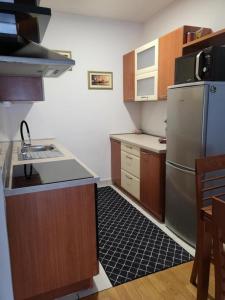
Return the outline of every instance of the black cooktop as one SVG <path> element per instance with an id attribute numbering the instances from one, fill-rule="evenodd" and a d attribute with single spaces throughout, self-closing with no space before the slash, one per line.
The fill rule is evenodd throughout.
<path id="1" fill-rule="evenodd" d="M 61 160 L 63 161 L 58 161 L 43 163 L 35 163 L 31 164 L 17 165 L 13 167 L 12 182 L 12 189 L 18 188 L 55 183 L 74 180 L 84 179 L 89 178 L 93 178 L 93 175 L 91 174 L 82 166 L 75 160 Z"/>

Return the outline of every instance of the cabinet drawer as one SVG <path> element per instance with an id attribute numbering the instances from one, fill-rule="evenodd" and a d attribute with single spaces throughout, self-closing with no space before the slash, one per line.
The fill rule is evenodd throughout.
<path id="1" fill-rule="evenodd" d="M 128 192 L 138 200 L 140 200 L 140 180 L 134 176 L 130 174 L 123 170 L 121 170 L 121 186 Z"/>
<path id="2" fill-rule="evenodd" d="M 123 151 L 121 151 L 121 168 L 126 171 L 130 173 L 138 178 L 140 178 L 140 158 L 138 157 Z"/>
<path id="3" fill-rule="evenodd" d="M 122 143 L 121 146 L 121 150 L 123 150 L 123 151 L 136 156 L 140 157 L 140 148 L 137 147 L 131 144 L 126 143 Z"/>

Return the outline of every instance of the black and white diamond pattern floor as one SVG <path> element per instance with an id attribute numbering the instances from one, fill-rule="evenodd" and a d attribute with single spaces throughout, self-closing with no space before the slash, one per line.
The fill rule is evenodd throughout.
<path id="1" fill-rule="evenodd" d="M 157 226 L 148 219 L 113 189 L 109 187 L 98 188 L 98 223 L 99 245 L 99 258 L 102 265 L 113 286 L 121 284 L 152 273 L 190 261 L 192 259 L 191 255 L 166 234 Z"/>

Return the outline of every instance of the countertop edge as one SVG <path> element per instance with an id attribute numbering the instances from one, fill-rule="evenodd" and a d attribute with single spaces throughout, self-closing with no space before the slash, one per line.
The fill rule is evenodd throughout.
<path id="1" fill-rule="evenodd" d="M 5 191 L 5 197 L 13 196 L 32 193 L 41 192 L 59 189 L 74 187 L 76 187 L 84 185 L 94 184 L 99 182 L 100 181 L 100 177 L 92 177 L 88 178 L 75 180 L 71 180 L 54 183 L 47 184 L 43 185 L 39 185 L 26 187 L 21 188 L 11 189 L 6 188 Z"/>
<path id="2" fill-rule="evenodd" d="M 167 150 L 166 149 L 164 150 L 159 150 L 152 147 L 149 147 L 144 145 L 140 143 L 136 143 L 132 141 L 133 142 L 129 141 L 126 141 L 128 140 L 119 137 L 117 136 L 121 135 L 121 136 L 125 134 L 111 134 L 110 133 L 109 137 L 118 141 L 134 145 L 142 149 L 147 150 L 160 154 L 166 153 Z M 130 133 L 131 135 L 133 134 L 131 133 Z"/>

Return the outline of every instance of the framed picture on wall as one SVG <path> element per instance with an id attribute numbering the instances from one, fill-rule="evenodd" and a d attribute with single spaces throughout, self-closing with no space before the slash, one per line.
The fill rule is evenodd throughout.
<path id="1" fill-rule="evenodd" d="M 111 72 L 92 71 L 91 71 L 88 71 L 88 87 L 89 89 L 102 90 L 112 90 L 113 88 L 113 73 Z"/>
<path id="2" fill-rule="evenodd" d="M 61 50 L 52 50 L 55 52 L 66 57 L 67 58 L 72 59 L 72 52 L 71 51 Z M 72 66 L 71 68 L 67 71 L 72 71 Z"/>

